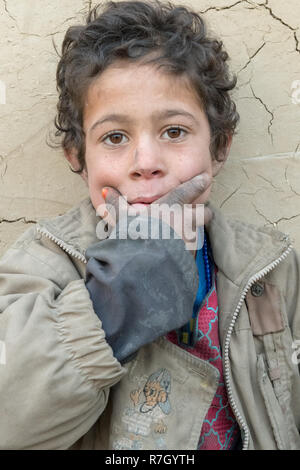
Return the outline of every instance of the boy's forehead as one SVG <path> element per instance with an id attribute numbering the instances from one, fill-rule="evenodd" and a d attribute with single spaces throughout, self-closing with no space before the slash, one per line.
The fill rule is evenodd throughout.
<path id="1" fill-rule="evenodd" d="M 127 85 L 126 91 L 128 92 L 128 84 L 142 80 L 145 87 L 148 84 L 159 84 L 162 86 L 166 85 L 169 88 L 175 88 L 179 86 L 184 86 L 188 87 L 189 81 L 185 75 L 180 76 L 178 75 L 168 73 L 162 69 L 158 69 L 155 65 L 147 64 L 137 64 L 117 61 L 119 62 L 114 63 L 109 66 L 96 77 L 90 88 L 99 93 L 106 89 L 116 88 L 121 90 L 124 85 Z M 135 91 L 134 86 L 132 86 L 132 91 Z"/>
<path id="2" fill-rule="evenodd" d="M 152 65 L 135 64 L 118 61 L 105 69 L 90 85 L 87 91 L 85 103 L 86 112 L 90 108 L 95 106 L 97 100 L 100 106 L 105 107 L 113 104 L 121 107 L 131 100 L 133 101 L 138 100 L 144 104 L 146 99 L 150 108 L 152 103 L 156 100 L 161 102 L 176 99 L 176 103 L 185 102 L 189 102 L 195 106 L 202 108 L 202 104 L 190 79 L 186 74 L 178 75 L 172 74 L 156 67 Z"/>

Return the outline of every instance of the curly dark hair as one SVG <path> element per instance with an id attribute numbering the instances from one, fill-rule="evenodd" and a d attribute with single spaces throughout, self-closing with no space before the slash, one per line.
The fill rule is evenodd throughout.
<path id="1" fill-rule="evenodd" d="M 57 88 L 59 96 L 55 121 L 56 137 L 64 136 L 61 143 L 65 151 L 76 150 L 80 168 L 76 173 L 81 173 L 85 166 L 85 134 L 83 128 L 83 103 L 89 86 L 106 68 L 116 60 L 137 61 L 161 67 L 168 73 L 187 77 L 199 97 L 210 126 L 211 134 L 210 150 L 212 157 L 218 161 L 222 160 L 230 136 L 234 134 L 239 118 L 235 104 L 227 93 L 234 88 L 237 80 L 235 74 L 230 78 L 227 62 L 229 56 L 223 48 L 223 42 L 208 36 L 206 24 L 201 16 L 187 7 L 169 2 L 164 3 L 158 0 L 110 2 L 97 5 L 87 16 L 86 25 L 72 26 L 67 30 L 62 46 L 62 53 L 57 69 Z"/>

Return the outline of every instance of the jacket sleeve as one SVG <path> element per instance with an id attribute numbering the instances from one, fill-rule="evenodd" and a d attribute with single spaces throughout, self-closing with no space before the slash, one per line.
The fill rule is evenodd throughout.
<path id="1" fill-rule="evenodd" d="M 118 224 L 108 239 L 96 243 L 87 250 L 86 255 L 88 261 L 86 273 L 86 285 L 92 299 L 95 311 L 101 321 L 108 342 L 112 348 L 116 358 L 122 363 L 129 361 L 140 347 L 151 342 L 161 336 L 184 325 L 191 319 L 198 286 L 198 275 L 196 265 L 192 255 L 185 247 L 183 240 L 174 237 L 174 231 L 170 228 L 170 239 L 145 239 L 139 238 L 135 239 L 129 238 L 128 229 L 132 220 L 136 225 L 138 219 L 134 217 L 128 217 L 128 223 L 123 234 L 120 228 L 123 224 Z M 160 233 L 164 233 L 164 222 L 157 220 L 160 225 Z M 141 225 L 144 218 L 139 217 Z"/>
<path id="2" fill-rule="evenodd" d="M 89 430 L 103 411 L 107 403 L 110 387 L 123 377 L 125 370 L 114 357 L 111 348 L 107 343 L 100 321 L 94 312 L 93 306 L 83 280 L 68 256 L 53 243 L 40 240 L 33 227 L 5 255 L 0 261 L 0 398 L 1 408 L 0 431 L 0 449 L 67 449 Z"/>

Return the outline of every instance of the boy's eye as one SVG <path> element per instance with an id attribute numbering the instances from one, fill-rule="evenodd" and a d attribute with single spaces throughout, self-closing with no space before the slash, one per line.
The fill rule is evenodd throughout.
<path id="1" fill-rule="evenodd" d="M 183 128 L 179 127 L 171 127 L 166 130 L 163 135 L 167 133 L 169 138 L 171 138 L 171 140 L 176 139 L 183 136 L 182 132 L 183 133 L 186 134 L 186 132 Z"/>
<path id="2" fill-rule="evenodd" d="M 109 145 L 117 145 L 123 143 L 122 139 L 124 138 L 127 139 L 125 135 L 121 133 L 117 132 L 116 132 L 109 134 L 104 137 L 103 141 L 107 143 Z"/>
<path id="3" fill-rule="evenodd" d="M 112 146 L 117 145 L 124 143 L 123 139 L 128 140 L 126 136 L 123 133 L 119 132 L 112 132 L 108 134 L 101 140 L 107 144 Z M 163 137 L 166 133 L 168 138 L 172 140 L 178 139 L 187 133 L 187 131 L 180 127 L 174 127 L 174 126 L 169 128 L 163 133 Z"/>

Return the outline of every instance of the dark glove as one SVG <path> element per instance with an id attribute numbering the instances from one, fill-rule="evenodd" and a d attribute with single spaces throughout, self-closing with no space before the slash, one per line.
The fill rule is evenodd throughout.
<path id="1" fill-rule="evenodd" d="M 140 347 L 175 329 L 179 328 L 189 321 L 191 317 L 198 286 L 198 273 L 194 259 L 190 251 L 186 250 L 183 240 L 171 236 L 171 239 L 118 239 L 118 224 L 115 228 L 117 235 L 116 239 L 108 238 L 99 242 L 88 248 L 86 255 L 88 260 L 86 274 L 86 285 L 93 303 L 95 312 L 102 322 L 102 326 L 106 334 L 106 340 L 110 345 L 116 358 L 123 363 L 131 359 Z"/>

